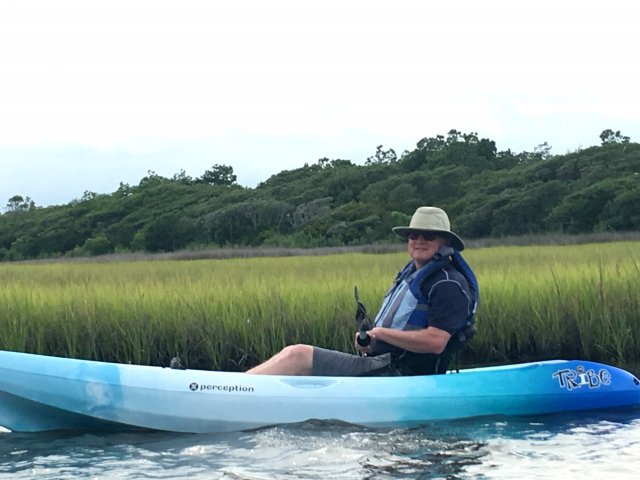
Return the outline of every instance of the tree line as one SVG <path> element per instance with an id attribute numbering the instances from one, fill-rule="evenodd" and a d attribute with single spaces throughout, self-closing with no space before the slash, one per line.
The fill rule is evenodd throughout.
<path id="1" fill-rule="evenodd" d="M 150 172 L 136 186 L 123 183 L 111 194 L 86 193 L 65 205 L 38 207 L 29 196 L 13 195 L 0 216 L 0 261 L 70 256 L 89 256 L 122 252 L 167 252 L 190 248 L 250 246 L 279 247 L 312 247 L 377 244 L 397 241 L 389 230 L 394 226 L 408 223 L 413 212 L 420 205 L 438 205 L 449 212 L 454 228 L 464 239 L 484 238 L 561 232 L 575 234 L 609 231 L 640 231 L 640 145 L 618 131 L 606 130 L 599 135 L 602 144 L 555 156 L 546 142 L 529 152 L 497 151 L 495 141 L 455 130 L 418 141 L 414 150 L 399 154 L 381 145 L 361 166 L 349 160 L 321 158 L 316 163 L 278 173 L 253 188 L 239 186 L 231 166 L 217 164 L 195 179 L 181 171 L 169 179 Z"/>

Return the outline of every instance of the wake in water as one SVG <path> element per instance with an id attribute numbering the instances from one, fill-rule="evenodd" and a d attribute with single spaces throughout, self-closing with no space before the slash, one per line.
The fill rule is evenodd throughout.
<path id="1" fill-rule="evenodd" d="M 418 429 L 368 430 L 349 425 L 321 422 L 310 422 L 294 426 L 275 427 L 252 432 L 214 435 L 195 435 L 160 433 L 74 434 L 0 434 L 0 478 L 23 479 L 80 479 L 84 478 L 135 479 L 367 479 L 445 479 L 558 478 L 569 474 L 583 478 L 635 478 L 640 464 L 640 412 L 611 412 L 590 416 L 551 416 L 534 419 L 479 419 L 454 422 L 437 422 Z"/>

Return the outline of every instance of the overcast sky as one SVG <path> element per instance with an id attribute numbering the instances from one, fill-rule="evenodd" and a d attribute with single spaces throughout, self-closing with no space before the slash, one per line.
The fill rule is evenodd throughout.
<path id="1" fill-rule="evenodd" d="M 30 196 L 38 206 L 67 203 L 86 192 L 113 193 L 121 182 L 136 185 L 150 170 L 168 178 L 182 170 L 195 178 L 216 163 L 232 166 L 240 184 L 251 187 L 280 171 L 299 167 L 325 157 L 363 163 L 381 144 L 398 152 L 413 150 L 419 140 L 455 129 L 495 140 L 498 150 L 530 151 L 547 141 L 555 155 L 600 143 L 599 134 L 609 127 L 640 142 L 639 1 L 545 0 L 415 0 L 228 0 L 224 1 L 156 0 L 0 0 L 0 209 L 12 195 Z"/>

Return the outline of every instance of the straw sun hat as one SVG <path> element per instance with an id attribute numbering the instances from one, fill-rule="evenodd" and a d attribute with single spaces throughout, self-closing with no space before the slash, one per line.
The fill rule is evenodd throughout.
<path id="1" fill-rule="evenodd" d="M 450 221 L 445 211 L 439 208 L 426 206 L 418 208 L 412 217 L 409 226 L 400 226 L 392 228 L 392 231 L 399 236 L 406 239 L 409 234 L 414 233 L 431 232 L 448 239 L 451 241 L 451 245 L 455 250 L 462 251 L 464 248 L 464 243 L 450 228 Z"/>

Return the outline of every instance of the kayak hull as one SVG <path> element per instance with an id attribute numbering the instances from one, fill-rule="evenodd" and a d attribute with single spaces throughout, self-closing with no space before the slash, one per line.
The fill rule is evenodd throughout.
<path id="1" fill-rule="evenodd" d="M 243 373 L 172 369 L 157 367 L 109 363 L 0 351 L 0 425 L 12 431 L 30 432 L 65 429 L 111 430 L 116 429 L 145 429 L 198 433 L 240 431 L 278 424 L 297 423 L 313 419 L 341 421 L 368 427 L 400 427 L 415 426 L 431 421 L 495 415 L 535 415 L 564 412 L 640 406 L 640 381 L 632 374 L 616 367 L 587 361 L 559 360 L 470 369 L 444 375 L 409 377 L 352 377 L 262 376 Z"/>

